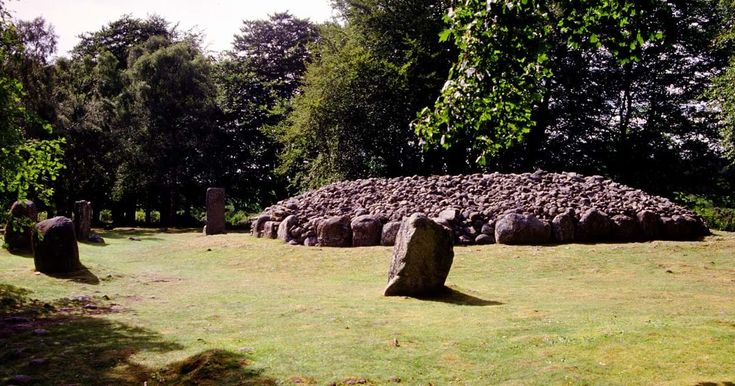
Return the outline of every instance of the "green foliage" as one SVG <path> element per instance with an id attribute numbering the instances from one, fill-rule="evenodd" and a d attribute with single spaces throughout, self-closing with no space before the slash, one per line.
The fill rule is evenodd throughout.
<path id="1" fill-rule="evenodd" d="M 0 194 L 10 200 L 20 199 L 30 196 L 35 196 L 47 203 L 53 193 L 52 182 L 55 180 L 63 166 L 61 162 L 63 140 L 43 140 L 29 137 L 27 129 L 32 126 L 41 126 L 49 135 L 52 127 L 36 116 L 34 111 L 29 111 L 22 103 L 25 96 L 22 83 L 9 75 L 15 67 L 19 56 L 23 57 L 23 46 L 14 26 L 8 19 L 0 2 L 0 65 L 2 69 L 0 73 Z"/>
<path id="2" fill-rule="evenodd" d="M 274 174 L 279 146 L 272 132 L 272 126 L 282 121 L 289 110 L 289 102 L 302 84 L 305 67 L 311 56 L 309 45 L 319 39 L 317 27 L 307 20 L 296 18 L 286 13 L 277 13 L 264 20 L 245 21 L 233 44 L 233 50 L 216 64 L 214 75 L 218 90 L 218 104 L 222 110 L 221 124 L 222 128 L 217 151 L 223 154 L 216 174 L 213 179 L 215 185 L 228 187 L 228 196 L 237 198 L 238 206 L 252 208 L 275 201 L 284 194 L 285 187 L 282 178 Z"/>
<path id="3" fill-rule="evenodd" d="M 716 77 L 709 92 L 708 96 L 713 100 L 717 102 L 720 110 L 720 117 L 722 121 L 722 144 L 725 150 L 725 153 L 730 163 L 729 167 L 735 171 L 735 52 L 730 58 L 729 64 L 720 75 Z M 729 48 L 732 53 L 732 48 L 735 43 L 735 23 L 731 19 L 726 27 L 718 37 L 717 44 L 722 47 Z M 735 14 L 735 2 L 730 0 L 722 0 L 720 12 L 731 15 Z"/>
<path id="4" fill-rule="evenodd" d="M 346 26 L 332 25 L 323 26 L 321 40 L 314 46 L 315 58 L 308 66 L 302 93 L 295 98 L 292 111 L 279 129 L 279 140 L 283 147 L 280 157 L 279 173 L 287 177 L 294 189 L 312 188 L 338 180 L 382 176 L 392 176 L 430 172 L 420 151 L 419 140 L 408 126 L 417 109 L 434 99 L 449 67 L 450 51 L 440 45 L 436 37 L 442 26 L 442 14 L 448 8 L 446 1 L 430 1 L 345 0 L 334 3 L 347 22 Z"/>
<path id="5" fill-rule="evenodd" d="M 731 200 L 727 206 L 718 205 L 711 200 L 702 196 L 692 195 L 680 194 L 675 198 L 680 202 L 686 206 L 704 219 L 708 226 L 713 229 L 732 232 L 735 231 L 735 206 Z"/>
<path id="6" fill-rule="evenodd" d="M 449 29 L 439 36 L 443 39 L 451 39 L 461 52 L 433 109 L 423 109 L 415 125 L 416 131 L 430 144 L 438 143 L 446 147 L 462 142 L 463 138 L 469 137 L 473 147 L 481 152 L 476 161 L 485 165 L 487 156 L 495 156 L 502 150 L 521 142 L 537 122 L 534 113 L 536 105 L 542 102 L 553 73 L 549 64 L 551 49 L 550 41 L 555 38 L 565 42 L 568 47 L 575 49 L 590 46 L 608 51 L 622 64 L 637 60 L 642 46 L 648 41 L 662 38 L 661 31 L 646 31 L 646 25 L 636 22 L 645 15 L 650 2 L 613 1 L 603 0 L 590 3 L 570 1 L 529 1 L 525 0 L 503 1 L 470 0 L 457 5 L 448 16 Z"/>

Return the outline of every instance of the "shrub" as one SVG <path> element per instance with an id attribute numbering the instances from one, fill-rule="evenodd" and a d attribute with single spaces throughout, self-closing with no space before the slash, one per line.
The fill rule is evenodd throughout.
<path id="1" fill-rule="evenodd" d="M 727 205 L 727 201 L 722 201 L 728 206 L 724 206 L 717 205 L 714 201 L 701 196 L 678 194 L 676 200 L 685 205 L 690 209 L 703 218 L 710 228 L 725 231 L 735 231 L 735 208 L 731 205 Z"/>

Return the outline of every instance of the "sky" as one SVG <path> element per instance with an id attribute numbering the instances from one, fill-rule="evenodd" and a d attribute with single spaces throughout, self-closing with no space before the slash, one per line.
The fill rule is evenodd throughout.
<path id="1" fill-rule="evenodd" d="M 273 13 L 287 11 L 300 18 L 308 18 L 315 22 L 328 21 L 333 15 L 328 0 L 9 0 L 5 4 L 15 19 L 29 20 L 42 15 L 53 26 L 58 37 L 57 56 L 65 56 L 79 42 L 77 36 L 83 33 L 96 31 L 123 15 L 128 14 L 141 18 L 156 14 L 163 17 L 173 24 L 178 23 L 180 30 L 188 30 L 193 27 L 205 34 L 204 43 L 207 50 L 218 52 L 230 48 L 234 34 L 238 33 L 243 20 L 264 19 Z"/>

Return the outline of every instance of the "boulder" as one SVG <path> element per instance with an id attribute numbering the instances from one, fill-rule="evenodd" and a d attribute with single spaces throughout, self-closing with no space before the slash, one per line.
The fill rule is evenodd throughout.
<path id="1" fill-rule="evenodd" d="M 361 215 L 353 219 L 350 224 L 352 233 L 352 246 L 356 247 L 380 245 L 383 225 L 378 218 L 370 215 Z"/>
<path id="2" fill-rule="evenodd" d="M 206 194 L 206 211 L 207 215 L 205 233 L 207 235 L 214 235 L 226 233 L 225 208 L 225 190 L 222 188 L 208 188 Z"/>
<path id="3" fill-rule="evenodd" d="M 661 217 L 661 228 L 663 233 L 662 237 L 666 239 L 683 241 L 684 240 L 696 240 L 707 234 L 703 232 L 703 228 L 698 220 L 690 216 L 685 216 L 675 215 L 670 218 L 668 217 Z"/>
<path id="4" fill-rule="evenodd" d="M 271 217 L 268 215 L 261 215 L 256 218 L 256 220 L 252 222 L 251 228 L 251 232 L 253 236 L 258 237 L 258 238 L 263 237 L 263 234 L 264 226 L 266 222 L 271 221 Z"/>
<path id="5" fill-rule="evenodd" d="M 591 208 L 584 212 L 581 216 L 577 225 L 575 237 L 580 241 L 589 242 L 602 241 L 610 239 L 612 226 L 609 217 L 604 213 L 595 208 Z"/>
<path id="6" fill-rule="evenodd" d="M 91 202 L 85 200 L 75 201 L 72 217 L 72 220 L 74 224 L 75 235 L 79 241 L 88 241 L 91 234 L 91 223 L 93 214 Z"/>
<path id="7" fill-rule="evenodd" d="M 440 221 L 451 224 L 456 223 L 461 221 L 461 214 L 459 210 L 455 208 L 447 208 L 440 212 L 437 217 Z"/>
<path id="8" fill-rule="evenodd" d="M 611 217 L 612 225 L 612 237 L 615 241 L 624 242 L 634 241 L 640 239 L 640 232 L 637 221 L 631 217 L 619 214 Z"/>
<path id="9" fill-rule="evenodd" d="M 489 244 L 493 244 L 495 241 L 492 236 L 482 233 L 475 237 L 474 242 L 475 244 L 482 245 Z"/>
<path id="10" fill-rule="evenodd" d="M 298 227 L 299 223 L 299 218 L 295 215 L 289 215 L 282 221 L 281 221 L 277 230 L 277 238 L 285 242 L 288 242 L 296 238 L 292 235 L 291 231 Z"/>
<path id="11" fill-rule="evenodd" d="M 381 245 L 386 246 L 391 246 L 395 245 L 395 241 L 402 222 L 396 221 L 388 222 L 384 225 L 383 224 L 381 239 Z"/>
<path id="12" fill-rule="evenodd" d="M 424 296 L 433 294 L 443 289 L 445 281 L 452 265 L 454 255 L 452 235 L 443 227 L 422 214 L 414 214 L 403 221 L 397 236 L 389 272 L 388 283 L 383 294 L 387 296 Z"/>
<path id="13" fill-rule="evenodd" d="M 80 262 L 77 242 L 74 231 L 74 225 L 71 219 L 59 216 L 39 222 L 33 229 L 32 243 L 33 249 L 35 267 L 37 271 L 45 273 L 69 273 L 77 271 L 83 268 Z"/>
<path id="14" fill-rule="evenodd" d="M 561 243 L 568 243 L 574 241 L 575 237 L 575 226 L 576 220 L 572 211 L 568 211 L 554 217 L 551 224 L 553 236 L 555 241 Z"/>
<path id="15" fill-rule="evenodd" d="M 350 216 L 334 216 L 318 222 L 317 228 L 317 236 L 318 242 L 321 246 L 330 247 L 348 247 L 352 245 L 352 238 Z"/>
<path id="16" fill-rule="evenodd" d="M 276 239 L 278 234 L 278 230 L 280 223 L 275 221 L 266 221 L 263 226 L 262 237 L 273 239 Z"/>
<path id="17" fill-rule="evenodd" d="M 535 215 L 529 214 L 525 215 L 511 212 L 505 215 L 496 223 L 495 230 L 495 241 L 500 244 L 513 244 L 534 245 L 545 244 L 551 241 L 551 226 L 538 219 Z"/>
<path id="18" fill-rule="evenodd" d="M 654 212 L 647 210 L 637 213 L 637 219 L 641 234 L 641 239 L 646 240 L 654 240 L 660 237 L 661 231 L 661 223 L 660 216 Z"/>
<path id="19" fill-rule="evenodd" d="M 304 243 L 302 243 L 306 246 L 317 246 L 318 244 L 318 238 L 315 236 L 307 236 L 306 238 L 305 236 Z"/>
<path id="20" fill-rule="evenodd" d="M 9 250 L 31 250 L 31 236 L 33 227 L 38 220 L 38 213 L 35 205 L 31 200 L 15 201 L 10 210 L 8 223 L 5 226 L 4 241 Z"/>

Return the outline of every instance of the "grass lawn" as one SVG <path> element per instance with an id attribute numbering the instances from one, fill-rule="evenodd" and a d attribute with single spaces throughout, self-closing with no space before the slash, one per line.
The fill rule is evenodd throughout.
<path id="1" fill-rule="evenodd" d="M 487 246 L 456 247 L 446 295 L 432 299 L 382 297 L 392 248 L 378 247 L 346 249 L 296 247 L 239 233 L 205 237 L 198 233 L 162 233 L 146 230 L 103 232 L 107 246 L 80 244 L 80 257 L 90 272 L 73 280 L 34 274 L 33 259 L 0 250 L 0 383 L 22 373 L 40 384 L 149 384 L 400 384 L 419 385 L 552 384 L 620 384 L 725 385 L 735 382 L 735 233 L 717 233 L 701 242 L 664 242 L 537 247 Z"/>

